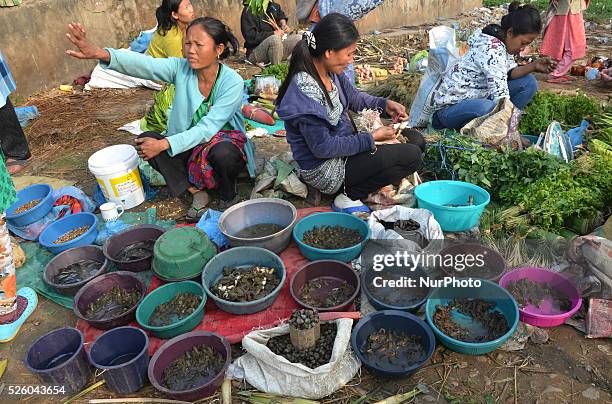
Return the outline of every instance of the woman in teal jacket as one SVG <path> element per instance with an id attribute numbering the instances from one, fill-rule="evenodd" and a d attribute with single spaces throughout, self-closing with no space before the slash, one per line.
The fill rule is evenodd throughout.
<path id="1" fill-rule="evenodd" d="M 136 141 L 139 155 L 163 175 L 172 194 L 177 196 L 185 192 L 193 194 L 193 204 L 187 215 L 196 219 L 203 214 L 210 198 L 205 189 L 219 189 L 222 210 L 237 202 L 236 179 L 246 165 L 251 177 L 255 178 L 255 168 L 253 147 L 245 135 L 244 120 L 240 110 L 242 102 L 243 81 L 239 74 L 220 62 L 229 54 L 229 45 L 234 38 L 228 27 L 219 20 L 207 16 L 193 21 L 187 28 L 184 45 L 185 59 L 174 58 L 158 59 L 131 52 L 122 52 L 108 48 L 102 49 L 87 40 L 85 29 L 79 24 L 70 24 L 68 38 L 77 47 L 79 51 L 67 50 L 68 55 L 81 59 L 98 59 L 104 67 L 135 77 L 172 83 L 177 87 L 166 133 L 144 132 Z"/>

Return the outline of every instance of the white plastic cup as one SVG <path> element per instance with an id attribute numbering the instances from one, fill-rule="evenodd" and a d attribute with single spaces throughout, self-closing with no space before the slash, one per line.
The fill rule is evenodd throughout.
<path id="1" fill-rule="evenodd" d="M 122 205 L 112 202 L 108 202 L 101 205 L 100 209 L 102 217 L 105 222 L 116 221 L 124 212 L 124 208 Z"/>

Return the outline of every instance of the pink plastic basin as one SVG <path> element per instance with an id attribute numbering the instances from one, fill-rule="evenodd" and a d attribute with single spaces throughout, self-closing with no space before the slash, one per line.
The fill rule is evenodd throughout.
<path id="1" fill-rule="evenodd" d="M 531 305 L 521 308 L 519 305 L 519 319 L 525 323 L 540 327 L 553 327 L 564 324 L 566 320 L 576 313 L 580 308 L 582 304 L 582 298 L 580 293 L 576 286 L 568 279 L 562 275 L 542 268 L 526 267 L 528 268 L 519 268 L 505 274 L 499 281 L 499 285 L 504 288 L 511 282 L 526 278 L 533 282 L 546 283 L 555 289 L 564 294 L 570 299 L 572 308 L 568 311 L 563 313 L 553 313 L 552 308 L 552 299 L 545 299 L 539 307 Z"/>

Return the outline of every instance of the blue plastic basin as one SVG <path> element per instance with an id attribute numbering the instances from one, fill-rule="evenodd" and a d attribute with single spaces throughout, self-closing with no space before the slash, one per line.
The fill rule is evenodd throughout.
<path id="1" fill-rule="evenodd" d="M 258 247 L 246 247 L 235 247 L 216 255 L 207 263 L 202 274 L 202 283 L 207 294 L 216 304 L 220 309 L 228 313 L 241 315 L 255 313 L 264 310 L 273 304 L 280 292 L 286 280 L 286 270 L 282 261 L 277 255 L 266 249 Z M 280 280 L 279 285 L 268 295 L 260 299 L 249 302 L 233 302 L 222 299 L 213 294 L 211 289 L 219 280 L 223 275 L 223 271 L 225 267 L 247 269 L 253 266 L 263 266 L 276 269 L 276 273 Z"/>
<path id="2" fill-rule="evenodd" d="M 322 260 L 335 260 L 343 262 L 349 262 L 357 258 L 360 254 L 365 244 L 370 238 L 370 230 L 366 222 L 353 215 L 344 213 L 332 212 L 324 212 L 310 215 L 304 218 L 297 223 L 293 230 L 293 237 L 297 244 L 300 251 L 304 257 L 311 261 Z M 310 246 L 303 242 L 303 237 L 304 233 L 316 227 L 325 226 L 335 226 L 337 225 L 359 231 L 363 238 L 361 242 L 351 247 L 340 249 L 322 249 Z"/>
<path id="3" fill-rule="evenodd" d="M 412 314 L 396 310 L 386 310 L 372 313 L 371 313 L 360 320 L 354 328 L 351 335 L 351 344 L 353 349 L 357 356 L 367 368 L 380 375 L 388 377 L 393 377 L 406 376 L 412 374 L 426 363 L 432 355 L 435 349 L 435 338 L 430 328 L 423 320 Z M 417 362 L 412 364 L 401 370 L 389 369 L 381 367 L 371 362 L 364 356 L 362 352 L 369 336 L 380 329 L 384 329 L 389 331 L 404 332 L 409 335 L 413 335 L 420 336 L 425 350 L 425 355 Z"/>
<path id="4" fill-rule="evenodd" d="M 450 349 L 460 353 L 472 355 L 482 355 L 493 351 L 499 347 L 514 333 L 519 322 L 519 310 L 516 302 L 510 293 L 495 283 L 487 280 L 481 280 L 481 287 L 448 287 L 436 288 L 431 294 L 426 304 L 426 320 L 441 343 Z M 465 298 L 474 299 L 478 298 L 491 302 L 495 302 L 496 306 L 493 310 L 500 312 L 506 319 L 510 329 L 503 336 L 491 341 L 480 343 L 466 342 L 455 339 L 445 334 L 434 325 L 433 316 L 437 305 L 446 306 L 455 298 L 461 299 Z M 472 319 L 459 313 L 452 312 L 455 322 L 467 328 L 471 328 Z"/>
<path id="5" fill-rule="evenodd" d="M 89 245 L 93 244 L 98 234 L 97 225 L 97 219 L 94 214 L 86 212 L 82 212 L 67 216 L 51 224 L 40 234 L 39 241 L 40 244 L 54 254 L 57 254 L 68 249 L 75 247 Z M 54 245 L 54 241 L 65 234 L 73 230 L 84 226 L 89 226 L 89 228 L 85 233 L 74 239 L 64 243 Z"/>
<path id="6" fill-rule="evenodd" d="M 8 224 L 17 227 L 23 227 L 33 223 L 41 219 L 49 213 L 53 207 L 54 201 L 52 195 L 52 187 L 46 184 L 36 184 L 27 187 L 17 192 L 17 201 L 6 211 L 6 219 Z M 34 207 L 24 212 L 18 214 L 14 214 L 15 210 L 33 200 L 39 200 L 41 201 Z"/>
<path id="7" fill-rule="evenodd" d="M 478 225 L 481 216 L 485 208 L 490 203 L 490 195 L 485 189 L 470 183 L 458 181 L 439 180 L 441 181 L 432 181 L 423 183 L 415 188 L 415 196 L 419 207 L 431 211 L 441 227 L 443 231 L 455 232 L 468 230 Z M 467 205 L 469 196 L 473 196 L 473 205 L 452 207 L 447 205 Z"/>

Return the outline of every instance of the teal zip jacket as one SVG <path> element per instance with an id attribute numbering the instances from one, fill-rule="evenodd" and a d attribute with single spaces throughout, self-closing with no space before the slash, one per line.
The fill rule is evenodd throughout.
<path id="1" fill-rule="evenodd" d="M 168 122 L 167 130 L 164 134 L 167 138 L 170 145 L 169 154 L 173 156 L 189 150 L 200 144 L 206 143 L 228 123 L 235 129 L 245 133 L 244 118 L 241 112 L 244 82 L 240 75 L 229 67 L 222 65 L 217 84 L 216 97 L 207 116 L 203 117 L 198 124 L 190 128 L 195 113 L 205 99 L 199 90 L 197 72 L 191 68 L 187 60 L 182 58 L 155 58 L 134 52 L 122 51 L 107 48 L 111 56 L 108 64 L 101 62 L 101 66 L 127 75 L 144 79 L 161 81 L 175 84 L 175 95 Z M 247 168 L 251 178 L 255 178 L 254 146 L 251 141 L 247 140 L 244 149 L 247 159 Z"/>

